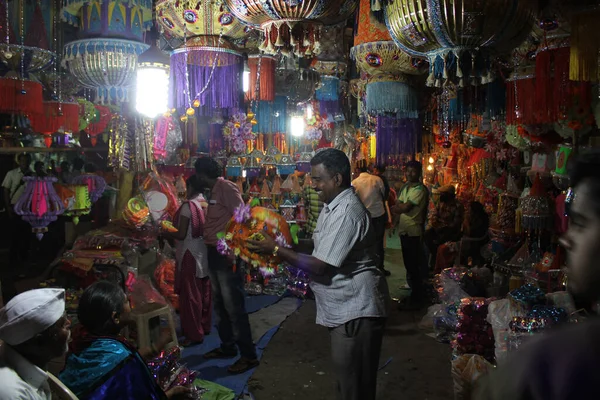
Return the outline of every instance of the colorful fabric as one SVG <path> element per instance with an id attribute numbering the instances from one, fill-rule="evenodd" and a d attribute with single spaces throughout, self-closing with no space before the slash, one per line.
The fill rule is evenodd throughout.
<path id="1" fill-rule="evenodd" d="M 175 215 L 175 220 L 178 224 L 181 217 L 186 217 L 190 220 L 185 239 L 176 243 L 176 249 L 177 269 L 181 271 L 181 264 L 185 254 L 189 252 L 195 260 L 196 278 L 204 278 L 208 276 L 208 262 L 206 245 L 203 238 L 205 223 L 205 218 L 201 203 L 203 199 L 202 195 L 191 200 L 184 202 Z"/>
<path id="2" fill-rule="evenodd" d="M 177 286 L 180 302 L 180 312 L 182 333 L 188 339 L 194 342 L 200 342 L 204 340 L 204 336 L 210 333 L 211 327 L 211 321 L 212 303 L 211 296 L 212 292 L 210 279 L 208 277 L 198 278 L 196 274 L 196 261 L 193 255 L 188 250 L 183 257 L 181 268 L 177 274 Z"/>
<path id="3" fill-rule="evenodd" d="M 319 200 L 318 193 L 311 187 L 309 186 L 304 189 L 304 195 L 307 208 L 307 212 L 308 216 L 306 227 L 306 233 L 311 236 L 314 233 L 317 223 L 318 218 L 320 213 L 323 208 L 323 202 Z"/>
<path id="4" fill-rule="evenodd" d="M 72 353 L 67 357 L 65 369 L 59 376 L 60 380 L 80 398 L 93 399 L 120 399 L 135 400 L 139 399 L 160 400 L 166 399 L 166 395 L 158 386 L 139 353 L 125 342 L 115 338 L 89 336 L 85 335 L 76 346 L 77 352 Z"/>

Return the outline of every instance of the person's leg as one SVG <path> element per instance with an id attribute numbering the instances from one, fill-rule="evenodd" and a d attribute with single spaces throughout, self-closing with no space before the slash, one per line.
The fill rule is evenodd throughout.
<path id="1" fill-rule="evenodd" d="M 375 400 L 376 394 L 377 375 L 385 320 L 384 318 L 360 318 L 346 323 L 330 330 L 333 363 L 337 381 L 337 392 L 339 400 Z"/>
<path id="2" fill-rule="evenodd" d="M 199 286 L 199 279 L 196 278 L 196 261 L 189 251 L 184 254 L 181 268 L 180 291 L 179 300 L 180 298 L 180 312 L 182 332 L 188 341 L 193 342 L 202 342 L 204 339 L 204 330 L 202 324 L 203 311 L 202 296 Z"/>
<path id="3" fill-rule="evenodd" d="M 222 275 L 223 281 L 221 287 L 224 306 L 231 321 L 235 341 L 239 349 L 241 356 L 250 360 L 254 360 L 257 358 L 254 344 L 252 338 L 248 315 L 245 308 L 245 295 L 243 275 L 241 270 L 238 265 L 235 271 L 230 267 L 226 269 L 226 274 Z"/>
<path id="4" fill-rule="evenodd" d="M 412 237 L 410 236 L 401 236 L 401 240 L 404 262 L 407 273 L 411 278 L 411 298 L 415 300 L 422 300 L 424 293 L 421 272 L 421 262 L 422 258 L 421 249 L 421 238 L 417 236 Z"/>
<path id="5" fill-rule="evenodd" d="M 232 268 L 227 266 L 227 258 L 223 256 L 213 247 L 208 247 L 208 257 L 209 271 L 212 293 L 212 299 L 217 321 L 216 322 L 218 332 L 221 342 L 221 352 L 228 356 L 235 356 L 237 353 L 231 319 L 230 318 L 226 308 L 223 292 L 223 287 L 227 285 L 227 277 L 226 268 Z M 211 352 L 206 355 L 212 358 L 217 355 Z"/>

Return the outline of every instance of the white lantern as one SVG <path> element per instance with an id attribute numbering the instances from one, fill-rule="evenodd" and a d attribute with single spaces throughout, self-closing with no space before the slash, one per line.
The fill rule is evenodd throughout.
<path id="1" fill-rule="evenodd" d="M 153 118 L 164 113 L 168 110 L 168 100 L 169 80 L 170 58 L 155 45 L 153 45 L 138 57 L 137 77 L 136 86 L 136 110 L 145 116 Z"/>

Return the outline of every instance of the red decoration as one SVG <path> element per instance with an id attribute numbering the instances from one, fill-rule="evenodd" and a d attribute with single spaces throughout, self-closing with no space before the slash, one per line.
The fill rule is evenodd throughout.
<path id="1" fill-rule="evenodd" d="M 42 101 L 43 101 L 42 90 L 42 84 L 30 81 L 24 81 L 8 78 L 0 78 L 0 113 L 8 113 L 25 114 L 31 116 L 34 114 L 42 114 L 43 110 Z"/>
<path id="2" fill-rule="evenodd" d="M 273 57 L 264 55 L 262 56 L 250 56 L 248 59 L 248 63 L 250 70 L 250 75 L 248 95 L 248 100 L 256 100 L 256 84 L 258 72 L 258 64 L 260 61 L 260 76 L 258 100 L 265 101 L 275 101 L 275 77 L 276 59 Z"/>
<path id="3" fill-rule="evenodd" d="M 79 129 L 79 105 L 75 103 L 62 103 L 51 101 L 53 102 L 43 102 L 43 112 L 40 114 L 35 114 L 30 116 L 31 126 L 34 131 L 44 134 L 51 134 L 57 132 L 61 128 L 68 132 L 77 132 Z"/>

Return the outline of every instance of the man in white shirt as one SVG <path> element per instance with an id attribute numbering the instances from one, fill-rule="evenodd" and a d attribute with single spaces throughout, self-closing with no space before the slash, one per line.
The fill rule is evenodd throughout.
<path id="1" fill-rule="evenodd" d="M 33 174 L 30 168 L 31 158 L 29 154 L 23 153 L 18 155 L 18 168 L 12 170 L 7 173 L 2 183 L 5 208 L 9 219 L 11 233 L 10 260 L 11 267 L 27 258 L 27 254 L 29 250 L 29 241 L 31 232 L 31 228 L 29 224 L 21 219 L 21 217 L 14 212 L 14 207 L 24 191 L 25 187 L 25 183 L 22 178 Z"/>
<path id="2" fill-rule="evenodd" d="M 386 194 L 384 182 L 380 177 L 371 174 L 367 172 L 367 166 L 360 167 L 361 174 L 352 181 L 352 185 L 361 201 L 370 213 L 375 233 L 377 244 L 377 254 L 379 258 L 378 267 L 387 275 L 391 274 L 384 269 L 384 251 L 385 247 L 384 242 L 386 224 L 391 221 L 388 216 L 385 204 L 386 200 L 385 194 Z"/>
<path id="3" fill-rule="evenodd" d="M 0 311 L 0 338 L 3 342 L 0 352 L 0 399 L 21 400 L 48 400 L 52 398 L 48 380 L 47 365 L 51 360 L 63 356 L 67 351 L 70 338 L 70 323 L 65 314 L 65 289 L 37 289 L 22 293 L 11 300 Z"/>

